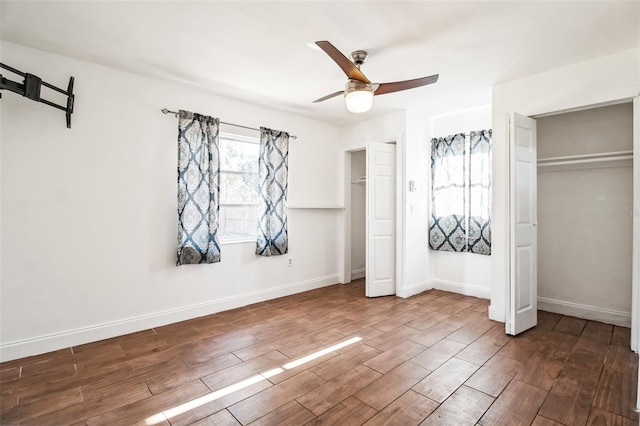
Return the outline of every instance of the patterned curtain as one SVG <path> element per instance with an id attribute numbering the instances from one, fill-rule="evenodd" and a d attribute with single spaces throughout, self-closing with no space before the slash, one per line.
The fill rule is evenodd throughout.
<path id="1" fill-rule="evenodd" d="M 287 133 L 261 127 L 258 186 L 259 202 L 259 218 L 256 254 L 263 256 L 282 255 L 288 253 L 287 206 L 288 174 L 288 153 L 289 137 Z"/>
<path id="2" fill-rule="evenodd" d="M 432 211 L 429 243 L 432 250 L 468 252 L 486 255 L 491 255 L 491 220 L 490 216 L 491 192 L 491 130 L 472 131 L 468 140 L 464 134 L 451 135 L 444 138 L 432 139 L 431 167 L 432 175 Z"/>
<path id="3" fill-rule="evenodd" d="M 219 119 L 180 110 L 179 116 L 178 163 L 178 238 L 177 265 L 220 262 L 220 246 L 218 238 L 219 193 L 220 189 L 219 178 L 220 165 L 219 152 Z"/>
<path id="4" fill-rule="evenodd" d="M 469 189 L 468 247 L 467 251 L 478 254 L 491 255 L 491 219 L 490 215 L 491 201 L 491 151 L 492 129 L 470 132 Z"/>
<path id="5" fill-rule="evenodd" d="M 466 147 L 464 134 L 455 134 L 444 138 L 432 139 L 431 160 L 432 182 L 432 200 L 430 238 L 430 247 L 434 250 L 462 252 L 467 251 L 466 228 L 465 169 Z"/>

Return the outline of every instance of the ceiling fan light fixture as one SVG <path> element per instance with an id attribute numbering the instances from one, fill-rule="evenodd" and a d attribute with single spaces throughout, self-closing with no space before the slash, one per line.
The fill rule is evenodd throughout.
<path id="1" fill-rule="evenodd" d="M 345 86 L 345 90 L 344 93 L 346 105 L 348 110 L 353 113 L 361 113 L 369 111 L 371 109 L 374 92 L 371 84 L 366 84 L 357 80 L 349 79 Z"/>

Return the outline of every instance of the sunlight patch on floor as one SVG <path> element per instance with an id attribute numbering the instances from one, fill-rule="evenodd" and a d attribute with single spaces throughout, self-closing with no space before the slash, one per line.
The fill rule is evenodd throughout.
<path id="1" fill-rule="evenodd" d="M 330 353 L 338 350 L 362 340 L 359 336 L 349 339 L 287 363 L 280 367 L 269 370 L 228 386 L 212 392 L 195 399 L 172 408 L 153 415 L 145 419 L 146 425 L 154 425 L 199 407 L 213 401 L 262 381 L 281 373 L 299 366 Z"/>

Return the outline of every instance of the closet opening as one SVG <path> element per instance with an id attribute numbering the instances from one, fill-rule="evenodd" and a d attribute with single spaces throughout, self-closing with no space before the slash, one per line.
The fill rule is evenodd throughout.
<path id="1" fill-rule="evenodd" d="M 538 309 L 542 310 L 625 327 L 631 327 L 633 220 L 633 104 L 629 102 L 619 104 L 552 115 L 537 118 L 537 199 L 538 235 L 537 261 Z"/>

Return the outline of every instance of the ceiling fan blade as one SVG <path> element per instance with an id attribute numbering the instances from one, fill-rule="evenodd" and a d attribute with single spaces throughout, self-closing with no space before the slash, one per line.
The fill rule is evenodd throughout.
<path id="1" fill-rule="evenodd" d="M 430 76 L 411 80 L 400 81 L 398 82 L 385 83 L 381 83 L 375 91 L 373 95 L 380 95 L 400 91 L 411 89 L 435 83 L 437 82 L 439 75 L 438 74 Z"/>
<path id="2" fill-rule="evenodd" d="M 368 85 L 370 82 L 362 72 L 356 66 L 356 65 L 340 52 L 337 48 L 327 41 L 317 41 L 316 44 L 331 57 L 338 66 L 344 71 L 348 78 L 360 81 Z"/>
<path id="3" fill-rule="evenodd" d="M 341 95 L 345 92 L 341 90 L 325 96 L 314 101 L 313 102 L 313 103 L 317 103 L 322 102 L 329 99 L 339 95 Z"/>

